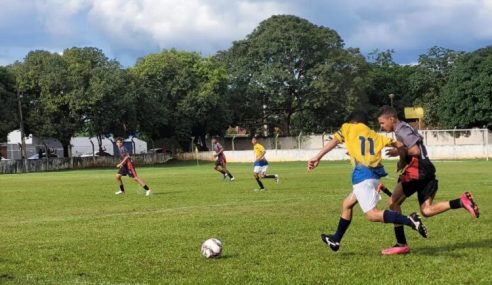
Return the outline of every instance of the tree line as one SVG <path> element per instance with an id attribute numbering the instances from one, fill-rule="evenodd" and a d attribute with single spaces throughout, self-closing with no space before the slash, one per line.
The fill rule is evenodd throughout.
<path id="1" fill-rule="evenodd" d="M 24 59 L 6 67 L 0 67 L 0 141 L 5 141 L 7 133 L 19 127 L 19 108 L 23 111 L 25 131 L 40 137 L 53 137 L 59 139 L 67 156 L 71 136 L 82 134 L 101 139 L 107 136 L 137 136 L 147 139 L 173 138 L 185 148 L 192 136 L 202 143 L 207 134 L 223 134 L 229 126 L 241 126 L 253 133 L 260 132 L 266 123 L 269 132 L 284 135 L 327 131 L 338 126 L 351 111 L 362 108 L 372 115 L 380 106 L 393 104 L 400 113 L 404 107 L 419 106 L 425 109 L 424 123 L 429 127 L 446 128 L 492 127 L 492 47 L 487 47 L 468 53 L 437 47 L 430 48 L 427 53 L 421 55 L 415 65 L 401 65 L 393 62 L 393 50 L 375 51 L 365 58 L 357 48 L 346 48 L 342 39 L 337 32 L 329 28 L 315 25 L 297 16 L 282 15 L 272 17 L 264 21 L 243 39 L 232 43 L 230 48 L 207 58 L 193 52 L 166 50 L 140 58 L 133 66 L 125 68 L 116 60 L 110 59 L 99 49 L 94 47 L 68 48 L 61 54 L 40 50 L 30 51 Z"/>

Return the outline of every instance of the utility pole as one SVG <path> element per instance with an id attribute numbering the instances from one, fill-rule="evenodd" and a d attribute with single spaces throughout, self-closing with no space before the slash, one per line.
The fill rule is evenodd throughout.
<path id="1" fill-rule="evenodd" d="M 22 160 L 26 160 L 27 156 L 25 139 L 24 124 L 23 117 L 21 100 L 23 96 L 21 95 L 19 91 L 19 87 L 17 85 L 17 100 L 18 104 L 19 120 L 21 136 L 21 156 Z M 27 167 L 26 163 L 25 166 L 26 167 Z"/>

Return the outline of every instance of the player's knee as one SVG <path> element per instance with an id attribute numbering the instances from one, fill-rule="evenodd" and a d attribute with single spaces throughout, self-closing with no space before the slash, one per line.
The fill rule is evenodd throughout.
<path id="1" fill-rule="evenodd" d="M 365 213 L 365 216 L 367 220 L 371 222 L 375 222 L 379 221 L 378 217 L 375 212 L 371 210 L 371 211 Z"/>
<path id="2" fill-rule="evenodd" d="M 433 214 L 432 208 L 430 207 L 423 207 L 422 209 L 421 207 L 421 212 L 422 216 L 427 217 L 431 217 Z"/>

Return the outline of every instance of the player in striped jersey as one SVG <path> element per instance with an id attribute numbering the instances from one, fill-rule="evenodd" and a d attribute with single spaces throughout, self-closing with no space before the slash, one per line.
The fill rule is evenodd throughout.
<path id="1" fill-rule="evenodd" d="M 116 167 L 119 168 L 118 172 L 116 175 L 116 180 L 119 185 L 120 189 L 114 194 L 119 195 L 125 194 L 125 189 L 121 177 L 127 175 L 144 188 L 146 196 L 151 196 L 152 191 L 140 177 L 138 176 L 133 164 L 132 160 L 128 151 L 125 147 L 123 138 L 116 138 L 116 144 L 118 148 L 119 154 L 121 160 Z"/>
<path id="2" fill-rule="evenodd" d="M 212 148 L 214 152 L 215 164 L 214 169 L 219 172 L 222 173 L 224 179 L 228 178 L 232 181 L 234 181 L 235 177 L 231 174 L 227 167 L 227 161 L 224 153 L 224 149 L 220 143 L 218 141 L 218 137 L 213 137 L 211 143 L 212 141 Z"/>

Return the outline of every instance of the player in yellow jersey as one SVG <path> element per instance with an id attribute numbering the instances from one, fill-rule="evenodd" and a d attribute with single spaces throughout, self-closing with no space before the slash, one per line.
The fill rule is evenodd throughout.
<path id="1" fill-rule="evenodd" d="M 268 162 L 265 157 L 266 153 L 265 149 L 262 145 L 258 143 L 256 138 L 253 137 L 251 142 L 253 145 L 255 155 L 254 168 L 254 176 L 257 182 L 259 187 L 258 191 L 264 191 L 265 189 L 263 184 L 260 179 L 264 178 L 269 179 L 274 179 L 277 184 L 279 181 L 279 177 L 277 174 L 271 175 L 265 175 L 268 168 Z"/>
<path id="2" fill-rule="evenodd" d="M 350 157 L 353 166 L 352 179 L 353 190 L 343 201 L 342 211 L 337 230 L 334 235 L 321 234 L 321 238 L 334 252 L 339 249 L 341 240 L 345 232 L 349 227 L 352 217 L 352 209 L 358 202 L 365 216 L 369 221 L 376 222 L 393 223 L 404 224 L 419 232 L 423 237 L 427 237 L 427 231 L 420 218 L 415 212 L 407 217 L 395 211 L 383 210 L 376 209 L 377 204 L 381 198 L 378 189 L 380 182 L 380 178 L 387 175 L 381 162 L 382 158 L 381 155 L 382 149 L 386 146 L 397 146 L 397 142 L 394 140 L 376 133 L 367 126 L 367 116 L 362 112 L 355 112 L 350 115 L 347 123 L 344 123 L 339 131 L 335 133 L 334 139 L 324 146 L 322 150 L 314 157 L 308 161 L 308 172 L 317 167 L 322 157 L 332 150 L 339 144 L 344 143 Z"/>

